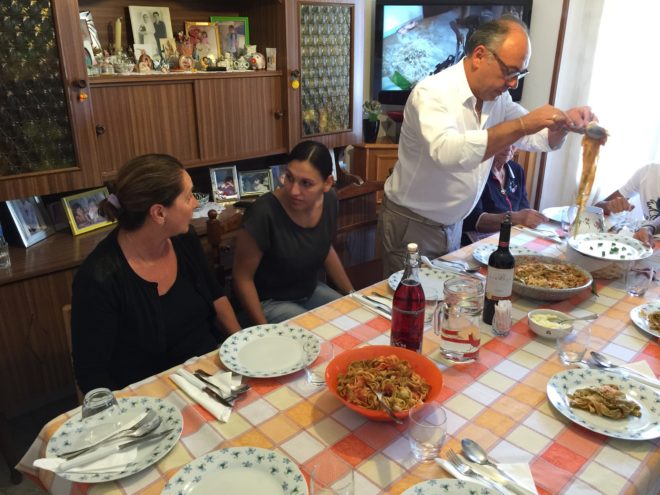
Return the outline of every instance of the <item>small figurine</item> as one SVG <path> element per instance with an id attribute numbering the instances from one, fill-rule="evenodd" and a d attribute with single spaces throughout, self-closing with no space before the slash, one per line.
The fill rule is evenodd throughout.
<path id="1" fill-rule="evenodd" d="M 249 62 L 253 70 L 264 70 L 266 67 L 266 60 L 263 54 L 256 52 L 248 57 Z"/>

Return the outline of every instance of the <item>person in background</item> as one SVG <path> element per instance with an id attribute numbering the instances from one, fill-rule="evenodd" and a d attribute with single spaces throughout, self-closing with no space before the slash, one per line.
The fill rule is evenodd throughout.
<path id="1" fill-rule="evenodd" d="M 432 259 L 460 247 L 463 220 L 475 206 L 487 181 L 493 156 L 507 146 L 515 143 L 517 147 L 532 151 L 550 151 L 561 147 L 568 131 L 567 126 L 583 127 L 596 118 L 589 107 L 578 107 L 565 111 L 548 104 L 529 112 L 512 100 L 508 90 L 517 87 L 519 79 L 526 75 L 531 52 L 531 46 L 526 26 L 516 17 L 504 16 L 499 19 L 480 25 L 466 43 L 466 56 L 457 64 L 424 79 L 415 86 L 406 103 L 398 151 L 398 160 L 385 185 L 378 229 L 382 243 L 384 276 L 403 268 L 405 248 L 409 242 L 417 242 L 421 252 Z"/>
<path id="2" fill-rule="evenodd" d="M 513 225 L 522 225 L 533 228 L 544 222 L 548 222 L 548 218 L 536 210 L 529 208 L 529 202 L 525 185 L 525 175 L 523 167 L 512 159 L 515 149 L 513 145 L 509 145 L 495 155 L 488 180 L 479 200 L 473 210 L 463 222 L 463 244 L 471 243 L 467 233 L 473 231 L 480 233 L 490 233 L 499 231 L 502 222 L 506 213 L 511 212 L 511 220 Z"/>
<path id="3" fill-rule="evenodd" d="M 90 226 L 92 223 L 85 209 L 82 204 L 78 202 L 71 203 L 71 208 L 76 225 L 78 229 Z"/>
<path id="4" fill-rule="evenodd" d="M 658 233 L 658 218 L 660 218 L 660 163 L 650 163 L 636 171 L 633 175 L 624 185 L 604 199 L 598 202 L 596 206 L 601 207 L 606 215 L 633 210 L 634 206 L 628 201 L 639 194 L 643 216 L 647 221 L 635 232 L 634 237 L 648 245 L 653 245 L 653 235 Z"/>
<path id="5" fill-rule="evenodd" d="M 74 277 L 72 304 L 72 347 L 74 371 L 80 389 L 84 392 L 100 387 L 118 389 L 215 349 L 229 334 L 240 330 L 234 311 L 208 266 L 199 239 L 190 225 L 193 210 L 198 204 L 192 193 L 192 180 L 179 161 L 168 155 L 148 154 L 133 159 L 119 170 L 114 193 L 99 204 L 102 214 L 110 220 L 118 220 L 118 227 L 109 233 L 85 260 Z"/>
<path id="6" fill-rule="evenodd" d="M 332 161 L 328 150 L 323 144 L 313 141 L 304 141 L 295 146 L 288 157 L 284 187 L 260 196 L 246 212 L 236 243 L 233 271 L 233 281 L 236 295 L 248 319 L 254 324 L 275 323 L 285 320 L 341 297 L 339 293 L 318 280 L 319 270 L 323 267 L 337 288 L 346 294 L 353 291 L 352 285 L 332 244 L 336 229 L 338 202 L 333 188 Z"/>
<path id="7" fill-rule="evenodd" d="M 162 50 L 161 41 L 162 39 L 167 38 L 167 31 L 166 27 L 165 22 L 160 19 L 160 14 L 158 11 L 154 11 L 152 14 L 154 30 L 155 32 L 154 34 L 158 48 L 159 54 Z"/>

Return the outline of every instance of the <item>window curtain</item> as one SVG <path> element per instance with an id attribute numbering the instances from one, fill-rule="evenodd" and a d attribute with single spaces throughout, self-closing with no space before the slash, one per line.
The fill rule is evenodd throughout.
<path id="1" fill-rule="evenodd" d="M 565 109 L 584 104 L 590 105 L 603 125 L 611 133 L 608 142 L 601 150 L 595 182 L 592 192 L 591 203 L 600 200 L 623 185 L 634 171 L 650 162 L 660 160 L 660 106 L 656 100 L 658 79 L 651 74 L 656 58 L 649 59 L 648 48 L 656 45 L 657 20 L 660 14 L 660 3 L 655 0 L 636 0 L 624 2 L 617 0 L 571 0 L 568 14 L 562 59 L 556 95 L 556 106 Z M 541 208 L 574 203 L 581 171 L 581 136 L 570 133 L 562 149 L 548 154 L 541 204 Z"/>

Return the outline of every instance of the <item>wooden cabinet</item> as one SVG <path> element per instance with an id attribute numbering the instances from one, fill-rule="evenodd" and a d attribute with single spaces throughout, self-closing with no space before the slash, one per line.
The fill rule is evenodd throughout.
<path id="1" fill-rule="evenodd" d="M 351 165 L 351 172 L 361 177 L 365 180 L 384 181 L 390 176 L 398 158 L 398 145 L 387 143 L 375 143 L 371 144 L 361 144 L 355 145 Z M 382 192 L 377 192 L 377 201 L 379 204 L 382 200 Z"/>

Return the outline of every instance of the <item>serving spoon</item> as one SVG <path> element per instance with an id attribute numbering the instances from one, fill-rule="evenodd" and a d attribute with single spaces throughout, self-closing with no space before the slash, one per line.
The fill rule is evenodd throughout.
<path id="1" fill-rule="evenodd" d="M 609 134 L 606 129 L 602 127 L 596 122 L 593 121 L 588 123 L 586 127 L 581 127 L 567 126 L 567 129 L 573 132 L 580 134 L 584 134 L 592 139 L 600 141 L 602 139 L 608 136 Z"/>
<path id="2" fill-rule="evenodd" d="M 660 381 L 649 377 L 635 370 L 618 366 L 610 361 L 602 354 L 596 351 L 591 351 L 591 359 L 598 367 L 615 371 L 626 373 L 630 378 L 648 385 L 654 388 L 660 388 Z"/>
<path id="3" fill-rule="evenodd" d="M 558 316 L 552 316 L 547 318 L 554 323 L 559 323 L 559 324 L 567 322 L 580 321 L 590 321 L 598 318 L 600 314 L 591 314 L 586 316 L 580 317 L 576 317 L 562 318 Z"/>
<path id="4" fill-rule="evenodd" d="M 517 481 L 499 467 L 498 464 L 490 460 L 487 454 L 479 444 L 468 438 L 461 440 L 462 452 L 468 460 L 480 465 L 487 465 L 495 469 L 500 474 L 509 480 L 504 482 L 504 486 L 509 490 L 520 495 L 535 495 L 533 492 L 519 485 Z"/>

